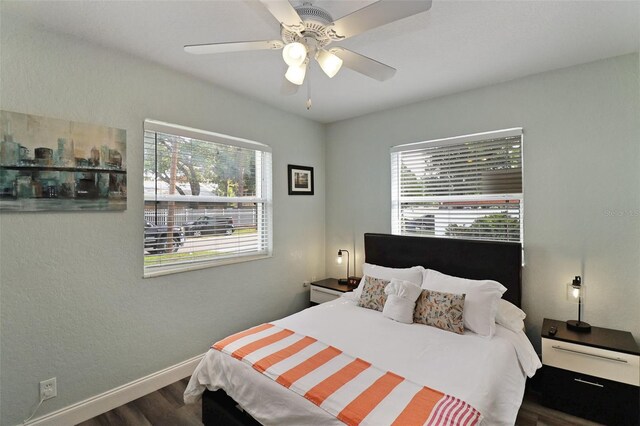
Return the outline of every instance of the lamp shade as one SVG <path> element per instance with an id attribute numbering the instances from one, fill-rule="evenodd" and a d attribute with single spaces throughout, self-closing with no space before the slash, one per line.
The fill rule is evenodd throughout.
<path id="1" fill-rule="evenodd" d="M 289 67 L 296 66 L 300 66 L 306 60 L 307 51 L 306 47 L 301 43 L 297 42 L 293 42 L 288 44 L 284 47 L 282 52 L 283 58 L 285 62 Z"/>
<path id="2" fill-rule="evenodd" d="M 567 285 L 567 290 L 566 297 L 568 301 L 575 303 L 583 303 L 585 299 L 585 292 L 584 286 L 581 285 L 581 278 L 577 276 L 573 281 Z"/>
<path id="3" fill-rule="evenodd" d="M 567 300 L 574 303 L 578 303 L 581 296 L 583 297 L 584 296 L 581 288 L 575 287 L 571 284 L 567 284 L 567 292 L 566 296 Z"/>
<path id="4" fill-rule="evenodd" d="M 306 74 L 306 70 L 307 66 L 304 62 L 302 65 L 296 66 L 290 66 L 285 74 L 286 79 L 292 83 L 296 85 L 302 85 Z"/>
<path id="5" fill-rule="evenodd" d="M 344 61 L 334 54 L 329 52 L 325 50 L 320 50 L 316 58 L 321 68 L 330 79 L 335 76 L 340 69 Z"/>

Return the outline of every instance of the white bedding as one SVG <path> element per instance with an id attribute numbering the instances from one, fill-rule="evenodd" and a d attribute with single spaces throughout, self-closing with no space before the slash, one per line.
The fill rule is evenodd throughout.
<path id="1" fill-rule="evenodd" d="M 272 323 L 295 332 L 312 337 L 371 363 L 381 369 L 390 371 L 416 382 L 462 399 L 480 411 L 484 417 L 483 425 L 513 425 L 522 400 L 527 375 L 532 376 L 540 365 L 537 355 L 523 332 L 516 333 L 498 325 L 491 340 L 468 331 L 461 335 L 420 324 L 403 324 L 384 317 L 380 312 L 359 307 L 347 296 L 305 310 Z M 214 390 L 222 389 L 257 420 L 265 425 L 341 425 L 340 421 L 309 401 L 254 370 L 248 365 L 216 350 L 210 350 L 196 369 L 184 393 L 185 403 L 196 403 L 205 389 Z"/>

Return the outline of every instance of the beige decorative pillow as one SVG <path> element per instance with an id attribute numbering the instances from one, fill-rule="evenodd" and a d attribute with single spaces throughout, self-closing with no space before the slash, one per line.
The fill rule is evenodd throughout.
<path id="1" fill-rule="evenodd" d="M 414 322 L 432 326 L 459 334 L 463 334 L 464 330 L 464 319 L 463 314 L 465 294 L 456 294 L 427 290 L 423 290 L 417 300 L 413 318 Z"/>
<path id="2" fill-rule="evenodd" d="M 477 334 L 491 338 L 495 331 L 495 319 L 499 301 L 506 288 L 498 282 L 490 280 L 474 280 L 461 278 L 444 274 L 434 270 L 428 269 L 424 273 L 424 279 L 421 287 L 427 290 L 458 294 L 465 294 L 464 319 L 464 327 L 469 330 Z"/>
<path id="3" fill-rule="evenodd" d="M 390 281 L 368 276 L 365 276 L 363 289 L 359 301 L 358 306 L 379 311 L 383 311 L 387 296 L 384 290 Z"/>

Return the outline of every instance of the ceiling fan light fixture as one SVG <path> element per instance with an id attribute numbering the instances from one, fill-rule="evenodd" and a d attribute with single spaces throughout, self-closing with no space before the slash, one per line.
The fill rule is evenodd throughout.
<path id="1" fill-rule="evenodd" d="M 394 68 L 342 47 L 324 48 L 333 42 L 341 41 L 359 34 L 415 15 L 429 10 L 432 0 L 409 1 L 369 0 L 368 4 L 336 20 L 326 11 L 312 4 L 312 0 L 258 0 L 279 24 L 281 40 L 236 41 L 230 42 L 184 45 L 186 53 L 207 54 L 282 49 L 282 57 L 288 68 L 283 81 L 283 94 L 293 94 L 306 81 L 308 92 L 307 108 L 311 108 L 310 93 L 312 72 L 306 76 L 312 60 L 316 60 L 323 71 L 329 78 L 333 78 L 343 66 L 361 74 L 379 81 L 384 81 L 392 77 L 397 72 Z"/>
<path id="2" fill-rule="evenodd" d="M 320 50 L 316 58 L 321 68 L 328 77 L 331 78 L 335 76 L 340 69 L 344 61 L 334 54 L 328 51 L 324 50 Z"/>
<path id="3" fill-rule="evenodd" d="M 306 73 L 306 67 L 307 69 L 306 63 L 302 63 L 301 65 L 297 66 L 290 66 L 285 74 L 285 78 L 290 82 L 298 86 L 303 84 Z"/>
<path id="4" fill-rule="evenodd" d="M 285 62 L 289 67 L 296 66 L 300 66 L 305 61 L 307 54 L 307 48 L 302 43 L 298 42 L 294 42 L 286 45 L 283 49 L 282 55 Z"/>

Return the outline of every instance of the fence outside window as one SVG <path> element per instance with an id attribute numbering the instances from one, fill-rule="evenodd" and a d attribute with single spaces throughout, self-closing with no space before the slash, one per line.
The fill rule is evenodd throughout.
<path id="1" fill-rule="evenodd" d="M 144 276 L 148 277 L 269 257 L 272 250 L 272 188 L 271 149 L 267 145 L 234 137 L 145 119 L 144 128 Z"/>

